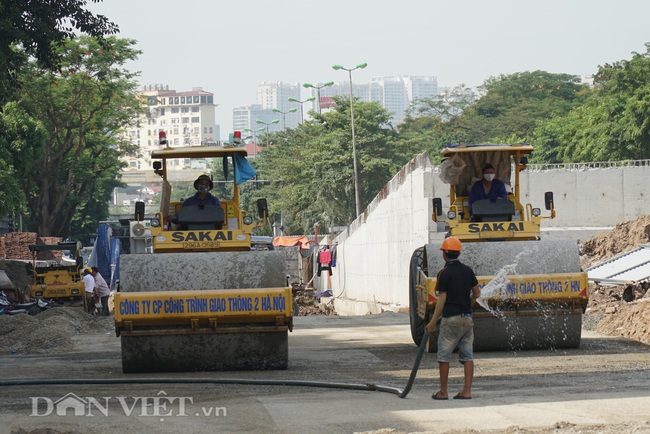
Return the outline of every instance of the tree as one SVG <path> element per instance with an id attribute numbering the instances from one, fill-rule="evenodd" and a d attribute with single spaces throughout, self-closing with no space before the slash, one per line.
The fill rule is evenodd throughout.
<path id="1" fill-rule="evenodd" d="M 551 161 L 574 162 L 605 161 L 650 158 L 650 83 L 650 42 L 645 53 L 633 53 L 632 58 L 601 66 L 594 78 L 594 90 L 588 94 L 585 102 L 560 119 L 553 119 L 542 122 L 536 131 L 534 144 L 544 151 L 539 157 L 547 156 Z M 552 128 L 555 132 L 552 136 L 546 135 Z"/>
<path id="2" fill-rule="evenodd" d="M 531 136 L 538 120 L 565 115 L 573 108 L 581 104 L 587 92 L 587 88 L 579 83 L 579 77 L 567 74 L 555 74 L 543 71 L 525 72 L 488 78 L 479 90 L 482 95 L 470 109 L 463 113 L 463 122 L 472 132 L 472 139 L 475 143 L 504 141 L 512 137 L 527 138 Z"/>
<path id="3" fill-rule="evenodd" d="M 9 100 L 8 96 L 15 90 L 17 83 L 17 75 L 29 56 L 35 57 L 42 67 L 53 69 L 57 66 L 60 58 L 54 46 L 58 43 L 75 38 L 77 32 L 96 37 L 116 34 L 119 28 L 102 15 L 94 15 L 85 8 L 87 4 L 87 0 L 12 0 L 0 2 L 0 105 Z M 94 4 L 102 0 L 92 0 Z"/>
<path id="4" fill-rule="evenodd" d="M 271 185 L 255 191 L 254 195 L 268 198 L 272 213 L 283 213 L 288 232 L 307 232 L 317 221 L 321 227 L 347 224 L 356 218 L 349 101 L 345 98 L 335 97 L 336 105 L 332 111 L 320 114 L 312 112 L 313 120 L 302 124 L 298 128 L 272 134 L 273 146 L 265 148 L 253 162 L 263 178 L 271 181 Z M 417 150 L 402 143 L 390 125 L 390 114 L 376 103 L 355 102 L 355 135 L 358 161 L 361 207 L 365 208 L 376 195 L 404 164 L 416 154 Z"/>
<path id="5" fill-rule="evenodd" d="M 106 38 L 101 46 L 95 38 L 83 37 L 59 45 L 56 55 L 61 59 L 60 71 L 55 73 L 41 68 L 34 62 L 22 70 L 18 78 L 21 83 L 20 100 L 5 105 L 0 122 L 0 153 L 4 158 L 25 198 L 29 212 L 29 228 L 43 236 L 68 236 L 74 233 L 88 231 L 108 215 L 108 201 L 114 187 L 119 186 L 120 157 L 138 150 L 120 139 L 120 132 L 143 112 L 144 105 L 134 92 L 137 85 L 133 79 L 135 75 L 123 68 L 124 63 L 135 58 L 140 53 L 132 48 L 133 40 Z"/>
<path id="6" fill-rule="evenodd" d="M 463 113 L 470 108 L 477 98 L 476 94 L 464 85 L 460 85 L 448 91 L 443 92 L 435 96 L 414 101 L 409 108 L 404 122 L 397 126 L 400 132 L 400 140 L 404 143 L 421 151 L 429 151 L 432 161 L 436 162 L 441 149 L 449 143 L 467 143 L 470 139 L 470 130 L 464 123 Z"/>

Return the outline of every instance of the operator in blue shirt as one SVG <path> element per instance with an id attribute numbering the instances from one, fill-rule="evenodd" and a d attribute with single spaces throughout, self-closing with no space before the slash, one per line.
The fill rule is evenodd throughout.
<path id="1" fill-rule="evenodd" d="M 469 207 L 470 217 L 472 214 L 472 206 L 475 201 L 485 199 L 489 199 L 492 201 L 499 199 L 507 199 L 507 192 L 504 183 L 500 180 L 495 178 L 495 168 L 489 163 L 483 167 L 482 171 L 483 179 L 474 183 L 470 192 L 469 199 Z"/>
<path id="2" fill-rule="evenodd" d="M 206 205 L 213 205 L 220 206 L 220 202 L 218 198 L 210 193 L 208 192 L 213 189 L 213 183 L 208 175 L 200 175 L 194 182 L 194 187 L 197 191 L 197 193 L 183 202 L 182 206 L 197 206 L 202 207 Z M 172 216 L 168 216 L 167 221 L 178 225 L 178 215 Z"/>
<path id="3" fill-rule="evenodd" d="M 194 188 L 198 191 L 195 195 L 185 200 L 182 206 L 189 206 L 196 205 L 200 206 L 209 205 L 215 205 L 220 206 L 220 200 L 208 192 L 213 189 L 213 183 L 208 175 L 200 175 L 194 182 Z"/>

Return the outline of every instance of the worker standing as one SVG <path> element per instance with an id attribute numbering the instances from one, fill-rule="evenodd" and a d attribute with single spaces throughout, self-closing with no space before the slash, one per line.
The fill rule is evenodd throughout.
<path id="1" fill-rule="evenodd" d="M 92 314 L 95 312 L 94 296 L 95 294 L 95 280 L 90 272 L 93 271 L 89 268 L 84 268 L 84 276 L 82 280 L 84 284 L 85 292 L 84 302 L 85 304 L 85 309 L 87 313 Z"/>
<path id="2" fill-rule="evenodd" d="M 445 265 L 442 270 L 438 273 L 436 287 L 438 294 L 438 299 L 432 319 L 426 326 L 427 332 L 431 334 L 436 331 L 438 319 L 441 319 L 437 347 L 437 359 L 439 364 L 440 390 L 432 395 L 433 400 L 448 400 L 448 386 L 449 366 L 453 352 L 457 348 L 460 363 L 464 365 L 464 386 L 461 392 L 454 396 L 454 399 L 472 399 L 471 390 L 474 369 L 473 358 L 473 342 L 474 338 L 472 312 L 472 302 L 480 297 L 481 290 L 474 272 L 471 268 L 461 263 L 458 259 L 462 249 L 462 243 L 454 236 L 446 238 L 443 242 L 441 249 Z"/>
<path id="3" fill-rule="evenodd" d="M 98 294 L 100 299 L 102 308 L 101 315 L 104 316 L 109 316 L 108 300 L 110 293 L 110 289 L 107 284 L 105 280 L 99 272 L 97 267 L 92 267 L 92 275 L 94 278 L 97 289 Z"/>

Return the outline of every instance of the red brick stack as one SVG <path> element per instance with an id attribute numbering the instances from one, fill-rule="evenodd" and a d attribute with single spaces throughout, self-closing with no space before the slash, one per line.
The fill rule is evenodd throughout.
<path id="1" fill-rule="evenodd" d="M 5 239 L 4 237 L 0 237 L 0 259 L 4 259 L 6 258 L 5 243 Z"/>
<path id="2" fill-rule="evenodd" d="M 28 245 L 36 243 L 37 235 L 36 233 L 28 232 L 12 232 L 5 235 L 5 253 L 6 259 L 10 259 L 31 260 L 32 258 Z"/>

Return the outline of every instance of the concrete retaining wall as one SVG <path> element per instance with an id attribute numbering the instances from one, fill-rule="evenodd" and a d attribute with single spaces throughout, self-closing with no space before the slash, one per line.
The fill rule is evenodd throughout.
<path id="1" fill-rule="evenodd" d="M 439 241 L 444 237 L 443 228 L 431 221 L 432 197 L 441 197 L 445 208 L 449 206 L 449 187 L 438 178 L 438 167 L 432 166 L 428 154 L 422 153 L 409 162 L 385 187 L 359 218 L 352 223 L 337 239 L 337 266 L 333 269 L 332 287 L 338 314 L 361 314 L 383 309 L 391 310 L 408 306 L 408 264 L 413 251 L 424 244 Z M 572 227 L 606 228 L 650 212 L 647 187 L 650 176 L 650 166 L 646 164 L 595 168 L 575 165 L 550 169 L 531 165 L 520 177 L 521 201 L 543 209 L 545 191 L 554 191 L 557 218 L 543 221 L 543 227 L 560 229 Z M 370 302 L 381 307 L 366 308 Z M 351 307 L 356 301 L 358 306 Z"/>

